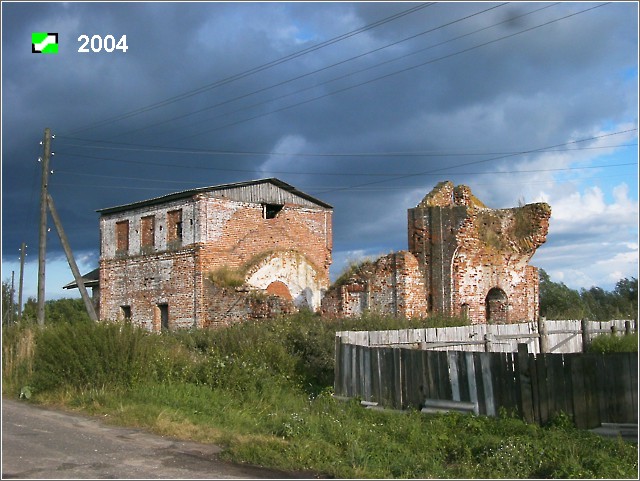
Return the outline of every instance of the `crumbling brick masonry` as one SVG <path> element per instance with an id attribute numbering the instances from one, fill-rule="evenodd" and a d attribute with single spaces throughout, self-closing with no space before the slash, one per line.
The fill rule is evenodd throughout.
<path id="1" fill-rule="evenodd" d="M 388 314 L 409 317 L 421 316 L 427 313 L 466 317 L 473 323 L 510 323 L 537 319 L 539 305 L 537 268 L 527 265 L 537 248 L 546 241 L 551 210 L 547 203 L 529 204 L 509 209 L 491 210 L 475 197 L 466 185 L 455 186 L 450 182 L 441 182 L 414 208 L 408 210 L 408 237 L 409 251 L 383 257 L 361 272 L 356 272 L 328 292 L 322 307 L 324 313 L 331 316 L 356 316 L 368 309 Z M 364 293 L 385 291 L 386 302 L 369 301 L 370 295 L 363 296 L 360 302 L 354 301 L 354 285 Z M 389 264 L 389 257 L 400 255 L 403 260 L 400 264 Z M 370 276 L 368 271 L 386 274 Z M 415 265 L 410 271 L 405 267 Z"/>
<path id="2" fill-rule="evenodd" d="M 100 311 L 100 319 L 129 319 L 151 330 L 222 325 L 248 318 L 261 318 L 305 307 L 317 310 L 329 283 L 328 269 L 331 263 L 332 235 L 332 207 L 275 178 L 195 189 L 135 203 L 101 210 Z M 214 274 L 223 270 L 239 278 L 237 285 L 229 285 L 227 280 Z"/>

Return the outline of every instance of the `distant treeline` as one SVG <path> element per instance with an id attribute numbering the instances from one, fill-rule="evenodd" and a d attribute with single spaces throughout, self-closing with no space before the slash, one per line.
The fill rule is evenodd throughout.
<path id="1" fill-rule="evenodd" d="M 581 319 L 585 318 L 596 321 L 606 321 L 614 319 L 637 319 L 638 311 L 638 279 L 632 277 L 631 279 L 625 278 L 618 281 L 613 291 L 606 291 L 599 287 L 592 287 L 588 290 L 583 288 L 578 291 L 568 287 L 563 283 L 553 282 L 544 270 L 540 268 L 539 272 L 540 280 L 540 315 L 550 319 Z"/>

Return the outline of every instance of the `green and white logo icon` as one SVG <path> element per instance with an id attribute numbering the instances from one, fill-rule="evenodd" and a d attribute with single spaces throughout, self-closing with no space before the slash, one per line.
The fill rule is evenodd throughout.
<path id="1" fill-rule="evenodd" d="M 32 53 L 53 54 L 58 54 L 58 33 L 34 32 L 32 34 Z"/>

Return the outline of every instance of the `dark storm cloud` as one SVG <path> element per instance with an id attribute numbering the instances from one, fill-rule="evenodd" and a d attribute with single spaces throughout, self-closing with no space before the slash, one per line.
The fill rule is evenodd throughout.
<path id="1" fill-rule="evenodd" d="M 199 186 L 275 176 L 334 205 L 334 251 L 382 252 L 406 248 L 406 209 L 414 206 L 437 182 L 450 178 L 456 183 L 466 183 L 488 197 L 481 199 L 494 208 L 513 206 L 521 195 L 540 195 L 535 186 L 523 188 L 462 173 L 514 168 L 526 160 L 532 168 L 549 167 L 555 159 L 491 156 L 396 156 L 202 155 L 144 150 L 136 145 L 284 154 L 317 153 L 434 151 L 439 152 L 506 152 L 559 144 L 624 125 L 637 127 L 637 6 L 615 3 L 499 41 L 495 40 L 591 7 L 591 3 L 540 4 L 439 3 L 309 53 L 241 77 L 237 75 L 418 5 L 414 3 L 183 3 L 3 3 L 3 256 L 24 241 L 37 245 L 38 144 L 45 126 L 56 132 L 51 190 L 75 250 L 96 254 L 98 247 L 97 209 Z M 127 35 L 128 53 L 79 54 L 77 38 L 82 34 Z M 32 55 L 28 45 L 32 30 L 60 32 L 60 55 Z M 90 129 L 84 127 L 196 90 L 178 101 Z M 108 141 L 82 147 L 69 137 Z M 54 256 L 61 251 L 52 233 L 50 248 Z M 637 199 L 637 182 L 630 193 Z"/>

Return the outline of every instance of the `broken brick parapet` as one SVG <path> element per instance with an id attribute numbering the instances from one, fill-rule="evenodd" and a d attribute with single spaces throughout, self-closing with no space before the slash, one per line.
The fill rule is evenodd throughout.
<path id="1" fill-rule="evenodd" d="M 372 263 L 367 263 L 362 269 L 355 269 L 352 275 L 345 280 L 344 284 L 332 286 L 323 299 L 321 312 L 328 317 L 348 317 L 361 315 L 365 312 L 373 312 L 392 315 L 396 317 L 424 317 L 427 313 L 427 307 L 423 280 L 416 258 L 410 253 L 406 251 L 400 251 L 380 258 Z"/>
<path id="2" fill-rule="evenodd" d="M 376 310 L 387 314 L 411 317 L 421 316 L 426 313 L 468 318 L 471 323 L 507 323 L 536 320 L 539 307 L 539 285 L 537 269 L 527 264 L 537 248 L 546 241 L 551 210 L 546 203 L 529 204 L 509 209 L 490 209 L 474 196 L 469 187 L 448 182 L 439 182 L 416 207 L 408 210 L 408 253 L 397 253 L 382 257 L 371 264 L 368 269 L 355 272 L 339 286 L 332 286 L 323 302 L 323 312 L 333 316 L 356 316 L 365 309 Z"/>

